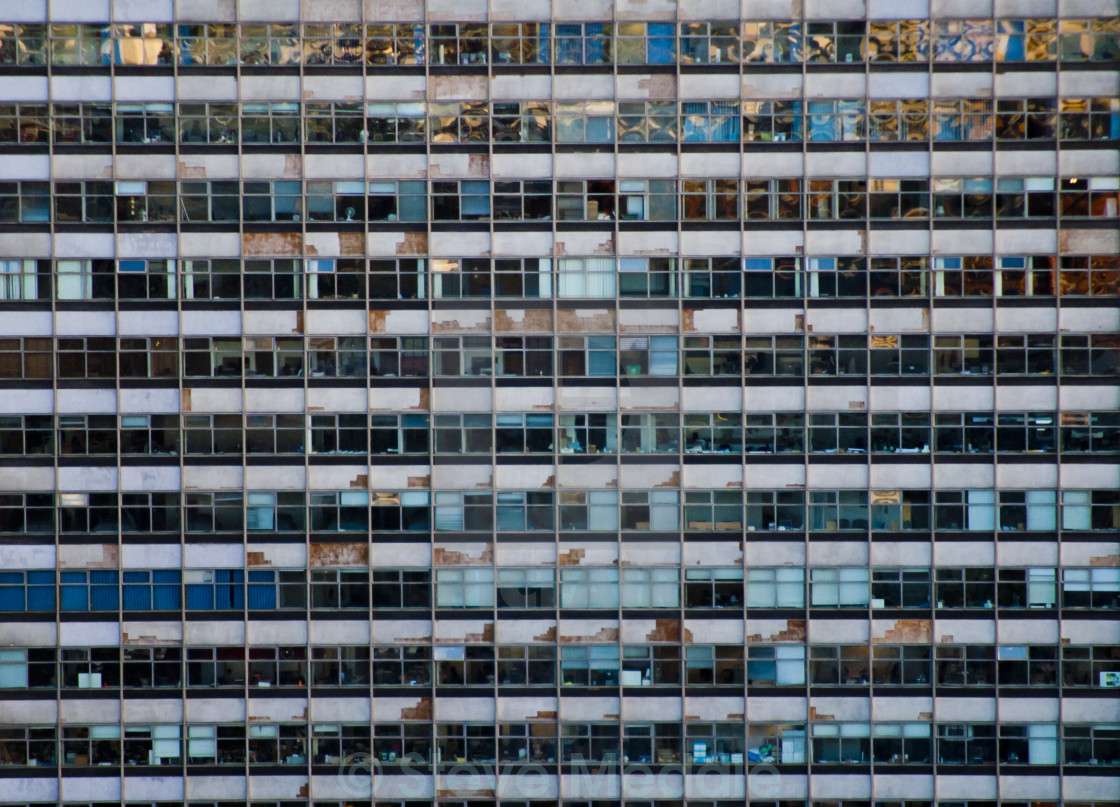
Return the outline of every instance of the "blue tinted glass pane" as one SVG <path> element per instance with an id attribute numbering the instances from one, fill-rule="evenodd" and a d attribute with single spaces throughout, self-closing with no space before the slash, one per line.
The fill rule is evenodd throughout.
<path id="1" fill-rule="evenodd" d="M 93 583 L 110 584 L 116 584 L 118 579 L 118 573 L 115 571 L 90 571 L 90 582 Z"/>
<path id="2" fill-rule="evenodd" d="M 213 610 L 213 586 L 206 584 L 188 584 L 186 587 L 186 606 L 188 610 Z"/>
<path id="3" fill-rule="evenodd" d="M 255 610 L 276 609 L 276 603 L 275 588 L 271 585 L 254 585 L 250 584 L 248 588 L 248 607 Z"/>
<path id="4" fill-rule="evenodd" d="M 82 583 L 86 582 L 86 572 L 60 572 L 60 581 L 64 583 Z"/>
<path id="5" fill-rule="evenodd" d="M 114 585 L 95 585 L 90 587 L 90 610 L 101 611 L 108 611 L 117 610 L 118 606 L 118 588 Z"/>
<path id="6" fill-rule="evenodd" d="M 145 571 L 125 571 L 123 574 L 123 583 L 138 583 L 147 582 L 149 573 Z"/>
<path id="7" fill-rule="evenodd" d="M 178 586 L 158 585 L 153 587 L 153 608 L 156 610 L 179 610 L 180 591 Z"/>
<path id="8" fill-rule="evenodd" d="M 178 570 L 161 570 L 152 572 L 153 582 L 158 583 L 178 583 L 180 580 L 180 574 Z"/>
<path id="9" fill-rule="evenodd" d="M 27 573 L 27 582 L 29 583 L 53 585 L 54 581 L 54 571 L 32 571 Z"/>
<path id="10" fill-rule="evenodd" d="M 269 571 L 248 571 L 248 578 L 249 582 L 271 582 L 275 580 L 275 572 Z"/>
<path id="11" fill-rule="evenodd" d="M 127 611 L 132 610 L 151 610 L 151 588 L 147 585 L 125 585 L 122 592 L 123 600 L 123 609 Z"/>
<path id="12" fill-rule="evenodd" d="M 244 586 L 236 584 L 219 584 L 215 586 L 215 595 L 214 608 L 218 610 L 238 610 L 244 607 Z"/>
<path id="13" fill-rule="evenodd" d="M 61 611 L 84 611 L 88 610 L 87 590 L 85 586 L 61 586 Z"/>
<path id="14" fill-rule="evenodd" d="M 0 611 L 24 611 L 24 591 L 22 587 L 8 586 L 0 587 Z"/>
<path id="15" fill-rule="evenodd" d="M 55 607 L 54 590 L 53 585 L 47 586 L 28 586 L 27 591 L 27 611 L 53 611 Z"/>

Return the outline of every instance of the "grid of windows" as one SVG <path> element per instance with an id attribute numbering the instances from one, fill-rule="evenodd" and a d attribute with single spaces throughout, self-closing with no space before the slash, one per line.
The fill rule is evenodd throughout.
<path id="1" fill-rule="evenodd" d="M 1115 0 L 1014 3 L 838 2 L 545 4 L 280 2 L 50 3 L 0 10 L 0 793 L 14 804 L 499 805 L 503 807 L 1115 807 L 1120 525 L 1120 176 L 1120 8 Z"/>

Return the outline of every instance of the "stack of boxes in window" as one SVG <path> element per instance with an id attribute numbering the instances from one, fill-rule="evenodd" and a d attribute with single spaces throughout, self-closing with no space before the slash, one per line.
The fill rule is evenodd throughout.
<path id="1" fill-rule="evenodd" d="M 970 807 L 1120 804 L 1120 632 L 1120 8 L 1116 0 L 153 0 L 0 0 L 0 800 L 6 804 L 343 805 Z"/>

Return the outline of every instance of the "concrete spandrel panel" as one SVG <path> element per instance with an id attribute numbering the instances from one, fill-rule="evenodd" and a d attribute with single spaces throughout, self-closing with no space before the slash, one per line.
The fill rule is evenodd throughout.
<path id="1" fill-rule="evenodd" d="M 307 644 L 307 622 L 293 620 L 289 621 L 248 621 L 246 629 L 247 644 L 260 646 L 275 645 L 294 645 Z"/>
<path id="2" fill-rule="evenodd" d="M 803 155 L 783 152 L 774 154 L 759 152 L 747 152 L 742 155 L 741 162 L 742 175 L 744 179 L 775 177 L 784 177 L 799 176 L 804 170 Z M 772 238 L 779 234 L 775 232 L 758 233 L 759 238 Z"/>
<path id="3" fill-rule="evenodd" d="M 60 647 L 83 647 L 98 646 L 115 647 L 120 645 L 120 625 L 116 622 L 92 622 L 70 623 L 64 622 L 59 624 L 59 637 L 58 642 Z M 111 701 L 111 702 L 115 708 L 118 702 Z"/>
<path id="4" fill-rule="evenodd" d="M 241 412 L 243 408 L 243 391 L 238 389 L 211 388 L 197 387 L 182 390 L 180 397 L 181 408 L 182 412 L 203 413 Z"/>
<path id="5" fill-rule="evenodd" d="M 743 721 L 746 710 L 746 700 L 742 697 L 685 697 L 681 709 L 682 715 L 685 721 L 701 720 L 722 721 Z"/>
<path id="6" fill-rule="evenodd" d="M 908 799 L 917 798 L 932 799 L 934 791 L 934 777 L 930 775 L 891 775 L 877 774 L 872 777 L 873 794 L 876 798 L 893 799 Z"/>
<path id="7" fill-rule="evenodd" d="M 64 801 L 86 800 L 91 801 L 120 802 L 122 797 L 122 786 L 123 780 L 119 778 L 95 777 L 66 777 L 59 780 L 57 787 L 60 799 Z"/>
<path id="8" fill-rule="evenodd" d="M 181 316 L 181 336 L 204 336 L 241 335 L 241 313 L 237 311 L 182 311 Z"/>
<path id="9" fill-rule="evenodd" d="M 1062 176 L 1103 176 L 1114 175 L 1120 172 L 1120 154 L 1111 150 L 1072 150 L 1060 152 L 1058 156 L 1058 173 Z"/>
<path id="10" fill-rule="evenodd" d="M 809 699 L 810 714 L 823 721 L 857 721 L 864 722 L 869 721 L 871 717 L 870 698 L 831 697 L 825 696 L 814 696 Z"/>
<path id="11" fill-rule="evenodd" d="M 975 489 L 991 489 L 995 482 L 994 466 L 988 465 L 950 463 L 936 465 L 934 469 L 933 484 L 936 489 L 946 490 Z"/>
<path id="12" fill-rule="evenodd" d="M 871 544 L 870 561 L 872 566 L 894 566 L 898 567 L 907 566 L 913 567 L 920 566 L 929 566 L 932 561 L 932 547 L 930 543 L 917 541 L 911 542 L 876 541 Z"/>
<path id="13" fill-rule="evenodd" d="M 1061 547 L 1061 566 L 1068 566 L 1109 567 L 1120 565 L 1120 549 L 1115 541 L 1111 542 L 1104 541 L 1084 542 L 1062 542 Z"/>
<path id="14" fill-rule="evenodd" d="M 625 387 L 618 390 L 619 400 L 619 409 L 628 412 L 653 411 L 673 411 L 679 409 L 680 403 L 680 390 L 676 387 Z"/>
<path id="15" fill-rule="evenodd" d="M 934 643 L 979 644 L 992 644 L 995 640 L 995 622 L 990 620 L 971 619 L 965 620 L 937 619 L 934 625 Z"/>
<path id="16" fill-rule="evenodd" d="M 82 76 L 53 76 L 50 80 L 51 100 L 56 103 L 110 101 L 112 96 L 112 81 L 110 76 Z M 7 100 L 23 100 L 4 95 Z M 11 16 L 5 15 L 6 21 L 11 21 Z M 4 90 L 4 84 L 0 82 L 0 91 Z M 38 86 L 32 82 L 31 87 Z"/>
<path id="17" fill-rule="evenodd" d="M 675 309 L 641 309 L 621 308 L 618 312 L 618 320 L 619 332 L 625 334 L 661 333 L 674 334 L 678 333 L 680 325 L 679 318 L 679 312 Z"/>
<path id="18" fill-rule="evenodd" d="M 236 233 L 182 233 L 179 237 L 179 253 L 181 257 L 237 257 L 240 253 L 242 242 L 240 236 Z"/>
<path id="19" fill-rule="evenodd" d="M 241 545 L 225 544 L 211 544 L 192 543 L 184 545 L 183 553 L 183 568 L 190 569 L 242 568 L 244 561 L 244 550 Z"/>
<path id="20" fill-rule="evenodd" d="M 702 75 L 690 74 L 682 74 L 678 80 L 679 87 L 678 92 L 681 102 L 694 99 L 738 100 L 741 89 L 741 83 L 738 75 L 706 74 Z"/>
<path id="21" fill-rule="evenodd" d="M 814 386 L 809 387 L 807 392 L 806 409 L 812 412 L 853 411 L 853 412 L 866 410 L 868 392 L 866 387 L 848 386 Z"/>
<path id="22" fill-rule="evenodd" d="M 57 472 L 58 489 L 68 491 L 114 491 L 118 489 L 118 470 L 114 467 L 92 466 L 59 468 Z"/>
<path id="23" fill-rule="evenodd" d="M 748 698 L 746 705 L 746 718 L 748 722 L 800 722 L 805 720 L 808 715 L 807 699 L 803 697 L 784 697 L 780 698 Z"/>
<path id="24" fill-rule="evenodd" d="M 491 174 L 494 179 L 546 179 L 550 177 L 552 172 L 552 154 L 508 154 L 500 153 L 492 156 L 490 166 Z M 526 236 L 530 233 L 517 233 L 518 236 Z"/>
<path id="25" fill-rule="evenodd" d="M 872 98 L 902 98 L 907 99 L 929 97 L 929 75 L 925 72 L 893 72 L 887 73 L 869 73 L 868 78 L 868 95 Z"/>
<path id="26" fill-rule="evenodd" d="M 55 487 L 55 471 L 50 468 L 13 467 L 9 468 L 0 467 L 0 489 L 31 491 L 53 491 Z"/>
<path id="27" fill-rule="evenodd" d="M 173 336 L 177 334 L 179 326 L 177 312 L 169 311 L 130 311 L 119 313 L 117 330 L 120 336 Z"/>
<path id="28" fill-rule="evenodd" d="M 1061 793 L 1061 780 L 1060 776 L 1032 775 L 1017 776 L 1013 775 L 1001 775 L 999 779 L 999 789 L 1001 798 L 1006 799 L 1043 800 L 1057 800 Z M 1056 747 L 1057 740 L 1052 740 Z"/>
<path id="29" fill-rule="evenodd" d="M 58 548 L 58 569 L 117 569 L 120 564 L 120 547 L 114 544 L 64 544 Z"/>
<path id="30" fill-rule="evenodd" d="M 1058 321 L 1059 330 L 1070 332 L 1113 333 L 1120 332 L 1120 308 L 1064 309 L 1059 312 Z"/>
<path id="31" fill-rule="evenodd" d="M 872 711 L 871 718 L 876 721 L 914 721 L 929 720 L 933 712 L 933 697 L 895 697 L 877 696 L 871 700 Z"/>
<path id="32" fill-rule="evenodd" d="M 362 395 L 368 396 L 367 406 L 370 411 L 415 411 L 420 412 L 428 410 L 430 397 L 428 388 L 417 388 L 407 387 L 395 388 L 388 387 L 384 388 L 372 388 Z M 339 396 L 339 404 L 346 403 L 354 407 L 358 407 L 358 400 L 349 396 Z M 327 407 L 327 411 L 357 411 L 357 409 L 346 409 Z"/>
<path id="33" fill-rule="evenodd" d="M 494 642 L 494 622 L 480 619 L 468 619 L 464 620 L 436 620 L 433 624 L 433 641 L 437 644 L 449 644 L 453 645 L 470 644 L 489 644 Z"/>
<path id="34" fill-rule="evenodd" d="M 691 619 L 685 619 L 683 625 L 684 636 L 690 637 L 689 641 L 696 643 L 731 644 L 740 644 L 744 640 L 745 622 L 740 619 L 715 619 L 711 620 Z"/>
<path id="35" fill-rule="evenodd" d="M 809 546 L 808 559 L 809 566 L 821 568 L 833 566 L 867 566 L 869 557 L 869 551 L 867 542 L 845 541 L 830 541 L 826 542 L 811 542 Z"/>
<path id="36" fill-rule="evenodd" d="M 369 465 L 340 465 L 338 466 L 312 466 L 308 468 L 308 490 L 368 490 Z"/>
<path id="37" fill-rule="evenodd" d="M 519 465 L 515 466 L 499 465 L 494 467 L 493 482 L 495 490 L 517 490 L 552 489 L 555 484 L 556 465 Z"/>
<path id="38" fill-rule="evenodd" d="M 182 550 L 180 546 L 167 544 L 124 544 L 121 548 L 121 569 L 178 569 L 182 563 Z M 167 623 L 178 625 L 179 623 Z"/>
<path id="39" fill-rule="evenodd" d="M 521 257 L 540 258 L 552 254 L 553 244 L 553 235 L 548 232 L 496 232 L 491 235 L 492 253 L 495 257 Z"/>
<path id="40" fill-rule="evenodd" d="M 244 400 L 245 410 L 249 412 L 303 412 L 305 407 L 305 391 L 301 389 L 265 389 L 249 388 L 244 391 Z"/>
<path id="41" fill-rule="evenodd" d="M 557 624 L 555 620 L 543 620 L 539 619 L 531 620 L 519 619 L 515 620 L 498 620 L 495 625 L 495 642 L 499 644 L 555 644 L 557 636 Z"/>
<path id="42" fill-rule="evenodd" d="M 606 412 L 614 411 L 618 405 L 618 391 L 614 388 L 584 387 L 562 387 L 556 392 L 557 398 L 556 408 L 561 411 L 587 412 L 591 411 Z"/>
<path id="43" fill-rule="evenodd" d="M 1118 78 L 1117 71 L 1113 70 L 1094 71 L 1068 70 L 1063 69 L 1059 77 L 1059 96 L 1080 98 L 1114 94 Z M 1063 5 L 1069 5 L 1065 1 Z"/>
<path id="44" fill-rule="evenodd" d="M 567 722 L 572 722 L 584 720 L 598 721 L 619 719 L 621 707 L 620 699 L 615 697 L 581 697 L 579 698 L 561 698 L 559 704 L 560 709 L 559 720 Z"/>
<path id="45" fill-rule="evenodd" d="M 555 390 L 550 387 L 529 387 L 525 388 L 507 387 L 500 387 L 493 390 L 494 403 L 492 408 L 496 412 L 523 412 L 527 411 L 544 412 L 551 412 L 555 407 Z"/>
<path id="46" fill-rule="evenodd" d="M 430 312 L 430 325 L 432 334 L 489 334 L 491 330 L 491 315 L 488 310 L 476 309 L 465 309 L 453 310 L 439 309 Z"/>
<path id="47" fill-rule="evenodd" d="M 188 723 L 225 722 L 244 721 L 246 712 L 246 700 L 239 698 L 190 698 L 185 700 L 185 718 Z"/>
<path id="48" fill-rule="evenodd" d="M 394 620 L 390 621 L 374 620 L 371 626 L 371 642 L 377 644 L 405 644 L 426 643 L 431 641 L 433 637 L 433 623 L 429 620 Z"/>
<path id="49" fill-rule="evenodd" d="M 1058 483 L 1058 466 L 1054 464 L 1039 464 L 1033 463 L 1029 465 L 1015 464 L 1000 464 L 995 467 L 995 484 L 998 489 L 1020 490 L 1025 489 L 1044 489 L 1056 487 Z"/>
<path id="50" fill-rule="evenodd" d="M 807 624 L 805 619 L 752 619 L 746 621 L 745 634 L 746 644 L 759 644 L 780 643 L 793 645 L 805 643 L 807 635 Z"/>
<path id="51" fill-rule="evenodd" d="M 687 464 L 682 467 L 681 486 L 686 489 L 719 490 L 738 490 L 742 488 L 744 471 L 742 466 L 738 465 L 707 464 L 697 465 Z M 738 532 L 741 526 L 721 525 L 720 528 Z"/>
<path id="52" fill-rule="evenodd" d="M 306 488 L 306 469 L 301 466 L 248 466 L 245 470 L 245 485 L 247 490 L 283 491 L 285 490 L 302 491 Z"/>
<path id="53" fill-rule="evenodd" d="M 798 411 L 805 407 L 805 392 L 802 386 L 785 386 L 781 387 L 747 387 L 743 389 L 744 401 L 744 412 L 759 412 Z"/>
<path id="54" fill-rule="evenodd" d="M 1117 800 L 1118 788 L 1115 779 L 1109 777 L 1064 775 L 1061 782 L 1062 794 L 1068 803 L 1075 800 L 1081 802 L 1104 802 Z"/>
<path id="55" fill-rule="evenodd" d="M 800 465 L 774 465 L 754 466 L 748 465 L 745 470 L 744 479 L 744 488 L 751 490 L 758 490 L 783 489 L 793 487 L 804 486 L 806 482 L 805 467 Z"/>
<path id="56" fill-rule="evenodd" d="M 600 177 L 613 178 L 616 172 L 615 155 L 608 153 L 580 154 L 561 153 L 553 156 L 554 173 L 557 178 L 591 178 Z"/>
<path id="57" fill-rule="evenodd" d="M 688 230 L 678 233 L 681 254 L 687 255 L 709 253 L 720 255 L 739 252 L 742 244 L 742 234 L 736 231 Z"/>
<path id="58" fill-rule="evenodd" d="M 368 330 L 372 334 L 411 335 L 428 334 L 430 326 L 428 312 L 420 310 L 370 310 L 369 315 Z"/>
<path id="59" fill-rule="evenodd" d="M 522 542 L 506 543 L 502 542 L 495 545 L 495 563 L 499 566 L 555 566 L 557 553 L 554 544 L 546 544 Z"/>
<path id="60" fill-rule="evenodd" d="M 678 97 L 678 81 L 676 76 L 660 74 L 620 74 L 615 76 L 615 93 L 617 97 L 628 101 L 639 100 L 660 100 L 675 101 Z M 668 157 L 675 160 L 675 155 L 655 155 L 651 154 L 650 157 Z M 738 88 L 736 83 L 732 93 L 736 99 L 738 96 Z M 637 158 L 640 155 L 628 155 Z"/>
<path id="61" fill-rule="evenodd" d="M 997 780 L 995 776 L 971 775 L 954 776 L 941 774 L 936 777 L 935 784 L 939 798 L 976 799 L 996 799 L 998 790 Z"/>
<path id="62" fill-rule="evenodd" d="M 175 157 L 171 155 L 163 155 L 123 154 L 117 156 L 115 160 L 117 179 L 154 179 L 174 179 L 177 174 Z M 165 236 L 174 241 L 174 234 L 127 234 L 132 237 L 150 235 Z M 126 237 L 122 235 L 117 239 Z"/>
<path id="63" fill-rule="evenodd" d="M 199 622 L 185 622 L 184 627 L 184 644 L 188 646 L 227 645 L 244 645 L 246 641 L 246 623 L 239 621 L 203 621 Z"/>
<path id="64" fill-rule="evenodd" d="M 112 312 L 88 311 L 69 311 L 56 313 L 54 330 L 55 336 L 112 336 L 116 334 L 116 317 Z"/>
<path id="65" fill-rule="evenodd" d="M 1089 463 L 1063 463 L 1058 468 L 1058 477 L 1063 490 L 1071 490 L 1095 488 L 1120 488 L 1120 466 L 1112 465 L 1089 465 Z"/>
<path id="66" fill-rule="evenodd" d="M 558 698 L 538 696 L 536 697 L 507 697 L 497 699 L 496 718 L 499 722 L 534 720 L 547 720 L 554 719 L 558 711 Z"/>
<path id="67" fill-rule="evenodd" d="M 60 389 L 55 392 L 55 411 L 61 414 L 84 413 L 115 413 L 117 409 L 117 396 L 115 390 L 73 389 Z"/>
<path id="68" fill-rule="evenodd" d="M 1059 635 L 1057 620 L 1025 619 L 1005 619 L 1001 618 L 996 627 L 997 631 L 996 639 L 999 644 L 1008 645 L 1037 644 L 1057 644 Z"/>
<path id="69" fill-rule="evenodd" d="M 181 723 L 183 718 L 183 700 L 163 698 L 156 699 L 144 698 L 122 700 L 122 721 L 126 723 Z"/>
<path id="70" fill-rule="evenodd" d="M 352 722 L 356 715 L 369 715 L 371 711 L 371 699 L 367 697 L 316 697 L 310 701 L 310 721 Z"/>
<path id="71" fill-rule="evenodd" d="M 32 570 L 37 569 L 53 569 L 56 563 L 54 546 L 16 546 L 0 546 L 0 568 Z"/>
<path id="72" fill-rule="evenodd" d="M 303 567 L 307 565 L 307 547 L 302 544 L 290 544 L 250 543 L 245 546 L 245 565 L 249 568 L 282 568 Z"/>
<path id="73" fill-rule="evenodd" d="M 48 414 L 54 411 L 55 407 L 54 398 L 55 394 L 52 390 L 46 389 L 44 390 L 5 390 L 5 394 L 0 397 L 0 414 Z"/>
<path id="74" fill-rule="evenodd" d="M 873 619 L 870 626 L 870 639 L 873 644 L 912 644 L 925 645 L 929 644 L 932 638 L 932 621 L 927 619 Z M 813 630 L 811 626 L 810 632 L 812 636 Z M 823 630 L 823 626 L 817 625 Z"/>
<path id="75" fill-rule="evenodd" d="M 868 799 L 871 795 L 871 777 L 863 775 L 847 775 L 813 774 L 809 776 L 810 794 L 815 795 L 829 794 L 830 797 L 845 799 Z"/>
<path id="76" fill-rule="evenodd" d="M 888 490 L 922 488 L 928 488 L 932 478 L 932 472 L 929 465 L 908 464 L 904 465 L 880 465 L 872 464 L 869 469 L 869 483 L 871 488 L 875 490 Z"/>
<path id="77" fill-rule="evenodd" d="M 931 393 L 929 388 L 909 386 L 887 387 L 876 387 L 871 388 L 869 393 L 868 404 L 872 411 L 904 411 L 927 410 L 931 407 Z"/>

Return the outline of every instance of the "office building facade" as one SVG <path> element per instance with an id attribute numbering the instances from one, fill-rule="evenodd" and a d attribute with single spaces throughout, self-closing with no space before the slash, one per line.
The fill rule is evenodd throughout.
<path id="1" fill-rule="evenodd" d="M 522 807 L 1011 807 L 1120 805 L 1120 211 L 1120 6 L 1112 0 L 95 0 L 0 0 L 0 802 L 23 805 L 434 805 Z"/>

